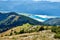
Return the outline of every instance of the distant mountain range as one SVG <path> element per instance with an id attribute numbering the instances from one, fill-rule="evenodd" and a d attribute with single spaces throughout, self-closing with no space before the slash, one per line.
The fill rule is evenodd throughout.
<path id="1" fill-rule="evenodd" d="M 25 15 L 19 14 L 14 12 L 11 12 L 7 13 L 0 13 L 0 32 L 2 32 L 14 27 L 22 25 L 28 23 L 34 25 L 42 25 L 43 23 L 36 20 Z M 1 29 L 2 29 L 2 30 L 1 31 Z"/>
<path id="2" fill-rule="evenodd" d="M 50 25 L 52 25 L 56 26 L 56 25 L 60 26 L 60 18 L 52 18 L 47 20 L 43 23 Z"/>
<path id="3" fill-rule="evenodd" d="M 2 2 L 4 1 L 0 2 L 0 11 L 12 11 L 16 12 L 29 13 L 33 14 L 46 15 L 59 16 L 60 16 L 60 10 L 59 12 L 60 8 L 60 2 L 54 2 L 44 1 L 34 2 L 36 1 L 32 1 L 28 0 L 30 1 L 26 0 L 28 1 L 10 1 L 6 2 L 8 1 Z"/>
<path id="4" fill-rule="evenodd" d="M 44 20 L 42 19 L 46 20 L 43 18 L 40 17 L 40 18 L 36 16 L 30 15 L 32 14 L 28 14 L 20 13 L 21 14 L 14 12 L 2 13 L 0 11 L 0 33 L 10 29 L 11 28 L 18 26 L 20 26 L 24 24 L 28 23 L 32 25 L 45 25 L 43 24 L 48 25 L 60 25 L 60 18 L 50 18 L 50 17 L 47 19 L 46 19 L 47 20 L 42 22 L 41 20 Z M 42 16 L 41 14 L 40 16 Z M 33 17 L 32 18 L 32 16 L 33 16 Z M 40 20 L 41 21 L 39 21 L 39 20 Z"/>

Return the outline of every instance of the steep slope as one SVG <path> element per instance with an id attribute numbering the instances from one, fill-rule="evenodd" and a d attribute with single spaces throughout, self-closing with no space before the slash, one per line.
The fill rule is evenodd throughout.
<path id="1" fill-rule="evenodd" d="M 47 20 L 43 23 L 50 25 L 60 25 L 60 18 L 52 18 Z"/>
<path id="2" fill-rule="evenodd" d="M 0 32 L 2 32 L 14 27 L 22 25 L 28 23 L 34 25 L 42 25 L 42 23 L 36 20 L 24 15 L 18 15 L 20 14 L 13 12 L 9 12 L 11 13 L 4 13 L 0 14 L 1 16 L 0 17 L 3 19 L 0 19 L 1 20 L 0 23 Z M 5 17 L 5 18 L 4 19 L 4 17 Z"/>

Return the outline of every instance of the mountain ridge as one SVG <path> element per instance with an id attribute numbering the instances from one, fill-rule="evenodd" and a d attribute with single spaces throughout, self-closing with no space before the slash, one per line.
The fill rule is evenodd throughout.
<path id="1" fill-rule="evenodd" d="M 21 15 L 20 13 L 20 15 L 14 12 L 10 12 L 10 13 L 1 14 L 0 18 L 3 18 L 1 19 L 0 20 L 1 20 L 0 23 L 0 28 L 3 29 L 5 30 L 3 31 L 5 31 L 11 28 L 22 25 L 28 23 L 34 25 L 42 25 L 42 23 L 34 19 L 27 16 Z M 0 32 L 4 32 L 2 31 L 0 30 Z M 4 17 L 5 17 L 5 18 L 4 19 Z"/>
<path id="2" fill-rule="evenodd" d="M 53 26 L 60 25 L 60 18 L 51 18 L 47 20 L 43 23 L 50 25 L 55 25 Z"/>

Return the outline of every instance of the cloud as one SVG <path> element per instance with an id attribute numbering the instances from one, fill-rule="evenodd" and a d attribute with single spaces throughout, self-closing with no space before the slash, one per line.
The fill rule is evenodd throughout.
<path id="1" fill-rule="evenodd" d="M 54 16 L 42 15 L 30 15 L 32 16 L 28 16 L 40 22 L 44 22 L 44 21 L 49 19 L 52 18 L 59 18 L 59 16 Z"/>
<path id="2" fill-rule="evenodd" d="M 42 18 L 56 18 L 58 16 L 53 16 L 41 15 L 34 15 Z"/>
<path id="3" fill-rule="evenodd" d="M 34 15 L 41 18 L 32 17 L 34 18 L 34 19 L 39 21 L 42 22 L 43 22 L 48 19 L 53 18 L 59 18 L 59 16 L 54 16 L 42 15 Z"/>
<path id="4" fill-rule="evenodd" d="M 36 18 L 32 18 L 40 22 L 44 22 L 45 20 L 40 19 Z"/>

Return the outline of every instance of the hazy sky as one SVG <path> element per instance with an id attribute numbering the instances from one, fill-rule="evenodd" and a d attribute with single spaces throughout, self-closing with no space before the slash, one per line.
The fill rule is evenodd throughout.
<path id="1" fill-rule="evenodd" d="M 47 1 L 56 2 L 60 2 L 60 0 L 33 0 L 36 1 Z"/>
<path id="2" fill-rule="evenodd" d="M 33 1 L 47 1 L 56 2 L 60 2 L 60 0 L 31 0 Z M 22 1 L 20 0 L 0 0 L 1 1 Z M 21 0 L 24 1 L 28 1 L 26 0 Z M 29 1 L 30 1 L 30 0 L 29 0 Z"/>

